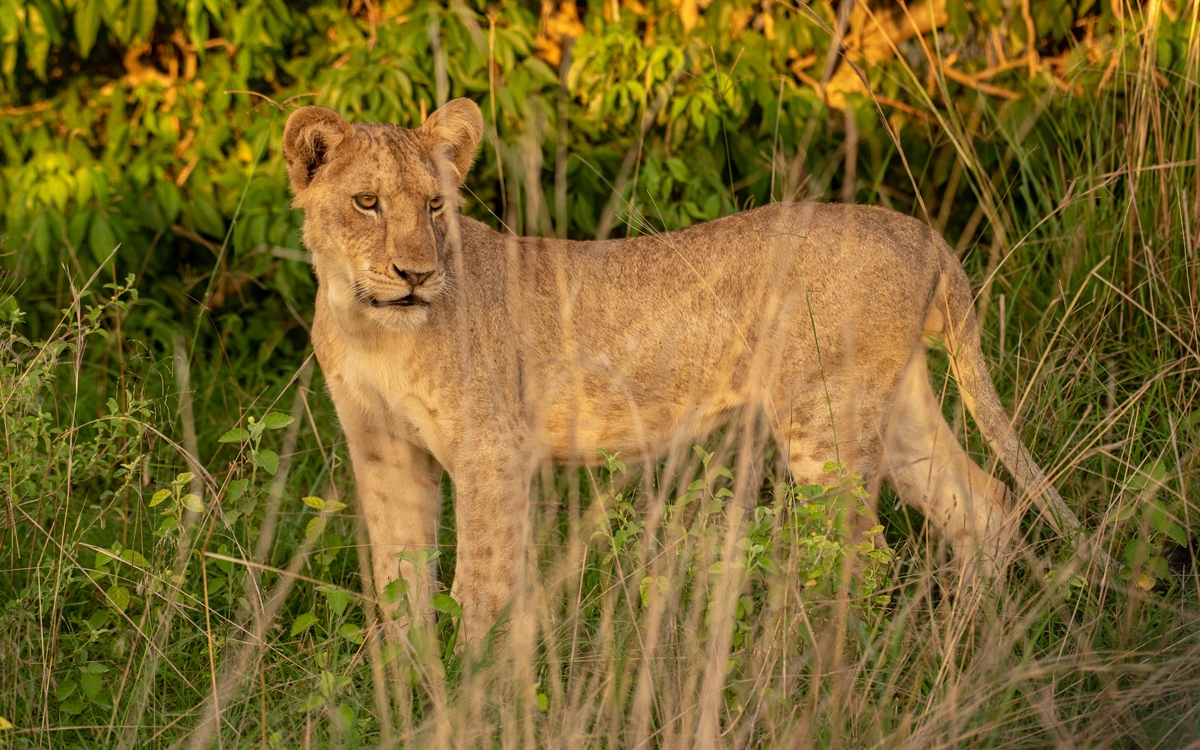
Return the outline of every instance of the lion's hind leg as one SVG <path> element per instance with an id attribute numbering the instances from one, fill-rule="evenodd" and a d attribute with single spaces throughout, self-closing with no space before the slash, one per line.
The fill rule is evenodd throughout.
<path id="1" fill-rule="evenodd" d="M 882 442 L 878 429 L 862 429 L 863 425 L 878 425 L 882 420 L 875 409 L 863 405 L 871 399 L 838 400 L 831 402 L 814 397 L 784 412 L 784 417 L 775 421 L 773 428 L 779 451 L 787 457 L 788 470 L 793 482 L 799 487 L 814 485 L 833 489 L 841 497 L 830 508 L 831 512 L 839 508 L 847 510 L 845 518 L 856 538 L 871 539 L 878 545 L 884 544 L 882 535 L 872 536 L 867 532 L 879 526 L 875 503 Z M 865 502 L 856 501 L 854 493 L 838 491 L 853 488 L 842 484 L 855 482 L 854 476 L 860 477 L 871 493 Z M 841 391 L 841 383 L 831 383 L 831 391 Z"/>
<path id="2" fill-rule="evenodd" d="M 897 392 L 885 439 L 884 476 L 904 501 L 922 513 L 935 529 L 948 540 L 957 558 L 970 571 L 970 561 L 977 559 L 983 573 L 993 577 L 1002 569 L 1012 533 L 1011 498 L 1007 487 L 975 464 L 960 445 L 943 417 L 930 383 L 924 349 L 920 348 L 912 356 Z"/>

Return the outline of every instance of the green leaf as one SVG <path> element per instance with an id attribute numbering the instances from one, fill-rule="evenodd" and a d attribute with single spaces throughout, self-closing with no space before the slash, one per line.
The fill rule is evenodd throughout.
<path id="1" fill-rule="evenodd" d="M 181 486 L 190 483 L 194 478 L 194 474 L 190 472 L 183 472 L 178 474 L 171 484 Z"/>
<path id="2" fill-rule="evenodd" d="M 189 209 L 196 228 L 201 233 L 219 239 L 225 236 L 225 222 L 215 201 L 211 195 L 203 192 L 195 192 L 186 203 Z"/>
<path id="3" fill-rule="evenodd" d="M 88 241 L 93 257 L 97 263 L 104 263 L 113 252 L 118 243 L 110 222 L 104 216 L 97 214 L 91 222 L 88 233 Z"/>
<path id="4" fill-rule="evenodd" d="M 57 700 L 61 703 L 71 696 L 75 691 L 78 686 L 74 680 L 68 679 L 63 682 L 58 686 L 57 693 Z"/>
<path id="5" fill-rule="evenodd" d="M 171 496 L 171 490 L 163 489 L 156 492 L 152 497 L 149 503 L 149 507 L 155 507 L 163 502 Z"/>
<path id="6" fill-rule="evenodd" d="M 119 611 L 125 611 L 130 601 L 130 592 L 126 587 L 114 585 L 108 589 L 107 594 L 111 604 Z"/>
<path id="7" fill-rule="evenodd" d="M 265 471 L 273 477 L 278 469 L 279 457 L 274 451 L 268 450 L 261 450 L 256 453 L 255 458 L 256 463 Z"/>
<path id="8" fill-rule="evenodd" d="M 537 703 L 539 711 L 544 713 L 548 711 L 549 705 L 549 698 L 547 694 L 539 692 L 537 695 Z"/>
<path id="9" fill-rule="evenodd" d="M 346 504 L 336 500 L 328 500 L 324 502 L 323 512 L 331 514 L 336 513 L 346 508 Z"/>
<path id="10" fill-rule="evenodd" d="M 362 644 L 364 640 L 361 628 L 353 624 L 347 623 L 340 627 L 338 633 L 354 644 Z"/>
<path id="11" fill-rule="evenodd" d="M 219 443 L 224 443 L 239 442 L 247 440 L 250 438 L 250 434 L 245 428 L 236 428 L 228 431 L 221 436 L 218 440 Z"/>
<path id="12" fill-rule="evenodd" d="M 80 675 L 80 684 L 83 694 L 90 700 L 95 700 L 103 688 L 103 679 L 97 674 L 86 672 Z"/>
<path id="13" fill-rule="evenodd" d="M 198 495 L 190 493 L 183 496 L 182 503 L 185 508 L 196 513 L 200 513 L 204 512 L 205 508 L 201 499 Z"/>
<path id="14" fill-rule="evenodd" d="M 182 207 L 182 201 L 178 189 L 173 182 L 166 180 L 160 180 L 155 185 L 154 190 L 155 200 L 162 211 L 167 224 L 173 224 L 177 219 Z"/>
<path id="15" fill-rule="evenodd" d="M 101 18 L 100 11 L 100 0 L 83 0 L 75 11 L 73 19 L 80 57 L 87 58 L 96 40 L 100 25 Z"/>
<path id="16" fill-rule="evenodd" d="M 436 611 L 451 615 L 455 617 L 461 618 L 462 614 L 462 609 L 460 604 L 451 596 L 445 593 L 439 593 L 430 598 L 430 606 Z"/>
<path id="17" fill-rule="evenodd" d="M 650 599 L 650 588 L 654 581 L 653 576 L 644 576 L 640 582 L 639 590 L 641 603 L 643 607 L 648 607 Z"/>
<path id="18" fill-rule="evenodd" d="M 317 587 L 317 590 L 324 594 L 331 612 L 337 617 L 341 617 L 352 599 L 352 595 L 345 591 L 337 588 L 322 585 Z"/>
<path id="19" fill-rule="evenodd" d="M 317 617 L 311 613 L 304 613 L 296 618 L 291 628 L 290 635 L 294 637 L 304 632 L 313 626 L 317 621 Z"/>
<path id="20" fill-rule="evenodd" d="M 128 7 L 128 14 L 129 26 L 137 40 L 147 40 L 157 17 L 157 0 L 133 0 Z"/>
<path id="21" fill-rule="evenodd" d="M 1167 527 L 1165 532 L 1169 538 L 1182 547 L 1189 547 L 1189 542 L 1187 532 L 1182 526 L 1176 523 L 1170 523 Z"/>
<path id="22" fill-rule="evenodd" d="M 284 428 L 291 424 L 295 419 L 291 416 L 275 412 L 269 412 L 262 419 L 261 423 L 267 430 L 276 430 Z"/>
<path id="23" fill-rule="evenodd" d="M 311 519 L 306 526 L 306 533 L 305 537 L 307 542 L 311 543 L 315 543 L 320 536 L 324 531 L 326 524 L 325 517 L 318 516 Z"/>
<path id="24" fill-rule="evenodd" d="M 60 704 L 60 711 L 67 715 L 73 716 L 78 714 L 82 711 L 83 705 L 78 697 L 72 697 Z"/>
<path id="25" fill-rule="evenodd" d="M 325 501 L 318 497 L 312 496 L 307 496 L 302 498 L 302 501 L 309 506 L 320 511 L 325 508 Z"/>
<path id="26" fill-rule="evenodd" d="M 382 604 L 389 605 L 402 600 L 407 596 L 408 590 L 408 581 L 404 579 L 398 579 L 386 585 L 384 588 L 382 596 Z"/>
<path id="27" fill-rule="evenodd" d="M 245 493 L 249 485 L 249 480 L 245 479 L 231 481 L 228 488 L 228 499 L 233 502 L 238 501 Z"/>

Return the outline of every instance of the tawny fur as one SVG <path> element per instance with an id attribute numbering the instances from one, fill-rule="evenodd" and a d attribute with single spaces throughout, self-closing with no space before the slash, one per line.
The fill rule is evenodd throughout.
<path id="1" fill-rule="evenodd" d="M 483 132 L 482 119 L 474 103 L 456 99 L 414 131 L 381 124 L 350 124 L 330 110 L 306 106 L 290 116 L 284 138 L 287 164 L 319 283 L 312 339 L 346 434 L 372 548 L 376 591 L 403 574 L 421 611 L 430 593 L 430 576 L 392 553 L 434 548 L 440 515 L 440 476 L 444 468 L 456 486 L 457 566 L 452 592 L 463 604 L 466 637 L 484 636 L 520 584 L 529 537 L 529 483 L 539 461 L 592 461 L 600 448 L 647 459 L 704 434 L 735 409 L 762 409 L 797 483 L 833 483 L 821 467 L 835 456 L 866 478 L 884 478 L 949 540 L 957 556 L 995 572 L 1008 551 L 1014 519 L 1008 489 L 969 459 L 943 418 L 926 369 L 924 336 L 945 340 L 966 402 L 1007 468 L 1067 532 L 1079 527 L 1020 442 L 995 394 L 980 348 L 969 281 L 951 248 L 925 224 L 888 210 L 850 205 L 775 204 L 679 231 L 615 241 L 577 242 L 506 236 L 457 213 L 458 193 Z"/>

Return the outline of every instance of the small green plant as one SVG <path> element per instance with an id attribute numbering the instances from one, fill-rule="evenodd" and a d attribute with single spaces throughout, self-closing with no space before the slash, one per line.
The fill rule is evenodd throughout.
<path id="1" fill-rule="evenodd" d="M 246 418 L 246 428 L 236 427 L 226 432 L 217 441 L 221 443 L 240 443 L 245 444 L 251 464 L 251 476 L 248 481 L 254 481 L 256 471 L 260 469 L 273 476 L 279 468 L 279 456 L 274 450 L 262 448 L 261 444 L 266 431 L 284 429 L 295 420 L 291 416 L 275 412 L 268 412 L 260 420 L 251 415 Z"/>

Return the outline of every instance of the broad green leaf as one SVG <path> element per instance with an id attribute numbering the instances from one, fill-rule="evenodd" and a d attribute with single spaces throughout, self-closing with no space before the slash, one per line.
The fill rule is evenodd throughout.
<path id="1" fill-rule="evenodd" d="M 157 16 L 157 0 L 132 0 L 129 4 L 129 24 L 134 38 L 138 40 L 148 40 Z"/>
<path id="2" fill-rule="evenodd" d="M 317 621 L 317 617 L 311 613 L 305 613 L 298 616 L 293 623 L 291 628 L 290 635 L 294 637 L 304 632 L 313 626 Z"/>
<path id="3" fill-rule="evenodd" d="M 139 552 L 133 549 L 125 549 L 120 553 L 120 557 L 133 565 L 144 568 L 149 566 L 149 564 L 145 557 Z"/>
<path id="4" fill-rule="evenodd" d="M 25 48 L 29 66 L 41 80 L 45 81 L 45 68 L 46 60 L 49 54 L 51 42 L 46 22 L 40 9 L 33 2 L 25 5 L 27 29 L 24 36 Z"/>
<path id="5" fill-rule="evenodd" d="M 149 507 L 153 507 L 159 505 L 171 496 L 171 491 L 167 489 L 161 489 L 154 494 L 150 500 Z"/>
<path id="6" fill-rule="evenodd" d="M 346 504 L 336 500 L 326 500 L 324 503 L 323 511 L 330 514 L 336 513 L 346 508 Z"/>
<path id="7" fill-rule="evenodd" d="M 113 252 L 118 243 L 109 220 L 103 216 L 98 214 L 93 217 L 88 230 L 88 241 L 93 257 L 97 263 L 104 263 Z"/>
<path id="8" fill-rule="evenodd" d="M 279 457 L 274 451 L 268 450 L 261 450 L 255 455 L 255 459 L 258 465 L 269 474 L 273 476 L 278 469 Z"/>
<path id="9" fill-rule="evenodd" d="M 645 576 L 641 579 L 639 588 L 640 598 L 643 607 L 648 607 L 650 602 L 650 597 L 651 587 L 654 582 L 654 578 L 651 576 Z"/>
<path id="10" fill-rule="evenodd" d="M 340 627 L 338 633 L 354 644 L 362 644 L 364 640 L 361 628 L 353 624 L 347 623 Z"/>
<path id="11" fill-rule="evenodd" d="M 177 475 L 172 484 L 180 486 L 190 483 L 194 478 L 194 474 L 190 472 L 182 472 Z"/>
<path id="12" fill-rule="evenodd" d="M 1185 529 L 1177 523 L 1170 523 L 1166 530 L 1166 534 L 1177 544 L 1186 548 L 1189 544 L 1188 535 Z"/>
<path id="13" fill-rule="evenodd" d="M 249 486 L 249 480 L 245 479 L 231 481 L 228 488 L 228 499 L 233 502 L 238 501 L 245 493 Z"/>
<path id="14" fill-rule="evenodd" d="M 281 429 L 291 424 L 295 420 L 291 416 L 276 412 L 269 412 L 263 418 L 261 422 L 266 429 L 271 430 Z"/>
<path id="15" fill-rule="evenodd" d="M 307 524 L 305 537 L 307 542 L 314 544 L 324 531 L 327 522 L 323 516 L 318 516 L 311 519 Z"/>
<path id="16" fill-rule="evenodd" d="M 96 40 L 101 20 L 100 0 L 82 0 L 74 12 L 73 20 L 79 52 L 81 58 L 87 58 Z"/>
<path id="17" fill-rule="evenodd" d="M 103 688 L 103 679 L 97 674 L 85 672 L 80 675 L 80 686 L 83 693 L 89 700 L 95 700 Z"/>
<path id="18" fill-rule="evenodd" d="M 439 593 L 430 598 L 430 606 L 436 611 L 440 612 L 461 618 L 462 614 L 462 610 L 461 606 L 451 595 L 444 593 Z"/>
<path id="19" fill-rule="evenodd" d="M 398 602 L 406 597 L 408 592 L 408 582 L 404 579 L 398 579 L 386 585 L 381 598 L 383 604 L 388 605 Z"/>
<path id="20" fill-rule="evenodd" d="M 175 184 L 168 180 L 161 180 L 155 183 L 154 191 L 155 199 L 164 216 L 165 221 L 169 224 L 173 224 L 177 220 L 182 207 L 182 200 Z"/>
<path id="21" fill-rule="evenodd" d="M 205 508 L 201 499 L 197 494 L 187 493 L 182 499 L 182 503 L 185 508 L 196 513 L 203 513 Z"/>
<path id="22" fill-rule="evenodd" d="M 307 496 L 302 498 L 302 501 L 308 506 L 318 510 L 323 510 L 325 507 L 325 501 L 318 497 L 312 496 Z"/>
<path id="23" fill-rule="evenodd" d="M 324 594 L 331 612 L 337 617 L 341 617 L 345 611 L 348 605 L 353 599 L 352 595 L 345 591 L 337 588 L 322 585 L 317 587 L 317 590 Z"/>
<path id="24" fill-rule="evenodd" d="M 125 611 L 130 601 L 130 592 L 126 587 L 115 585 L 108 589 L 107 594 L 111 604 L 119 611 Z"/>
<path id="25" fill-rule="evenodd" d="M 250 434 L 245 428 L 236 428 L 228 431 L 221 436 L 217 441 L 221 443 L 239 442 L 247 440 L 250 438 Z"/>
<path id="26" fill-rule="evenodd" d="M 78 686 L 74 680 L 68 679 L 59 684 L 57 691 L 57 700 L 61 703 L 71 696 L 75 691 Z"/>

